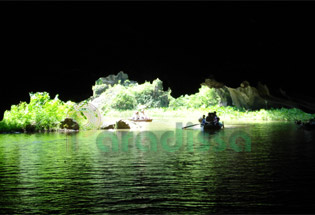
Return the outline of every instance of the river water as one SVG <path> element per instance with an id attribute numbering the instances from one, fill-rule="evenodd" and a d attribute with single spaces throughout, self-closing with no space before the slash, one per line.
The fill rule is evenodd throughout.
<path id="1" fill-rule="evenodd" d="M 157 214 L 172 213 L 177 214 L 186 213 L 315 213 L 315 204 L 313 198 L 315 187 L 315 152 L 314 131 L 303 130 L 290 123 L 260 123 L 240 124 L 226 123 L 225 129 L 217 132 L 202 132 L 198 126 L 183 130 L 181 125 L 165 120 L 141 124 L 141 128 L 130 131 L 88 131 L 75 134 L 46 133 L 38 134 L 0 134 L 0 213 L 49 213 L 75 214 L 108 213 L 152 213 Z"/>

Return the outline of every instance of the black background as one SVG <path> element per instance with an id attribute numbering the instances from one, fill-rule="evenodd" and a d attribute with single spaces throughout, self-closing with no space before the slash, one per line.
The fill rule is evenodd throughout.
<path id="1" fill-rule="evenodd" d="M 205 78 L 212 76 L 232 87 L 238 87 L 243 80 L 248 80 L 254 87 L 259 80 L 274 89 L 283 88 L 286 92 L 314 96 L 312 91 L 314 64 L 314 38 L 315 7 L 314 2 L 142 2 L 0 2 L 1 34 L 0 48 L 1 56 L 0 66 L 1 78 L 1 114 L 13 104 L 29 100 L 28 92 L 47 91 L 53 96 L 57 93 L 62 100 L 82 101 L 92 95 L 92 86 L 99 77 L 124 71 L 129 74 L 129 78 L 138 82 L 149 81 L 159 78 L 163 81 L 166 89 L 170 86 L 173 96 L 195 93 Z"/>

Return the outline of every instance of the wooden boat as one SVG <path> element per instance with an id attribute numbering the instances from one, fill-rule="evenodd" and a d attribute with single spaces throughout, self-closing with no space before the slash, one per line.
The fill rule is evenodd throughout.
<path id="1" fill-rule="evenodd" d="M 298 124 L 299 127 L 305 129 L 312 130 L 310 129 L 315 129 L 315 124 L 305 123 L 301 124 Z"/>
<path id="2" fill-rule="evenodd" d="M 133 119 L 129 119 L 130 121 L 137 122 L 152 122 L 153 119 L 136 119 L 138 120 Z"/>
<path id="3" fill-rule="evenodd" d="M 218 125 L 213 125 L 209 123 L 210 124 L 204 124 L 206 125 L 200 124 L 201 128 L 205 131 L 212 131 L 219 130 L 224 128 L 224 124 Z"/>

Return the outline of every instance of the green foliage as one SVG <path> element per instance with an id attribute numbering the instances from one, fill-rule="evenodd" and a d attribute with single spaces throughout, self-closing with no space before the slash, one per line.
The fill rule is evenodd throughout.
<path id="1" fill-rule="evenodd" d="M 277 109 L 249 111 L 242 108 L 218 106 L 220 99 L 215 90 L 202 85 L 197 93 L 190 95 L 181 96 L 175 99 L 171 95 L 171 90 L 164 91 L 162 81 L 156 78 L 152 83 L 148 82 L 140 84 L 126 80 L 124 85 L 118 84 L 113 86 L 98 85 L 94 87 L 102 93 L 98 96 L 93 98 L 92 102 L 108 116 L 122 118 L 128 118 L 133 115 L 133 110 L 144 105 L 147 109 L 147 114 L 152 117 L 191 117 L 197 120 L 201 115 L 216 111 L 222 121 L 245 121 L 249 122 L 254 121 L 292 121 L 299 120 L 306 121 L 315 117 L 315 115 L 306 113 L 298 109 L 287 109 L 285 108 Z M 30 103 L 22 102 L 17 105 L 12 105 L 10 110 L 5 112 L 3 121 L 0 122 L 0 132 L 19 131 L 26 130 L 27 127 L 34 126 L 36 131 L 54 129 L 58 127 L 60 122 L 68 115 L 77 121 L 80 125 L 86 124 L 88 120 L 82 111 L 78 111 L 73 108 L 74 102 L 64 102 L 58 99 L 58 95 L 52 100 L 47 92 L 30 93 Z M 89 101 L 85 100 L 82 104 Z"/>
<path id="2" fill-rule="evenodd" d="M 126 87 L 121 87 L 120 90 L 113 99 L 111 104 L 111 108 L 122 110 L 126 110 L 135 108 L 136 104 L 136 100 L 134 95 L 133 94 L 133 93 L 126 89 L 122 89 Z"/>
<path id="3" fill-rule="evenodd" d="M 112 109 L 121 110 L 131 110 L 136 108 L 140 106 L 144 106 L 150 108 L 168 107 L 169 103 L 172 98 L 170 94 L 171 92 L 170 90 L 166 91 L 163 90 L 163 84 L 161 80 L 157 79 L 152 82 L 153 83 L 147 82 L 140 84 L 136 84 L 132 83 L 123 85 L 119 84 L 114 85 L 110 87 L 92 102 L 97 103 L 101 110 L 106 113 Z M 129 83 L 127 79 L 124 83 Z"/>
<path id="4" fill-rule="evenodd" d="M 303 120 L 305 121 L 315 117 L 315 115 L 308 114 L 298 109 L 285 109 L 287 108 L 265 110 L 249 111 L 243 108 L 238 108 L 229 106 L 225 107 L 219 106 L 220 98 L 215 90 L 206 86 L 202 86 L 196 94 L 181 96 L 175 99 L 170 95 L 171 91 L 170 90 L 164 91 L 162 81 L 157 79 L 151 83 L 149 81 L 142 84 L 137 84 L 123 85 L 117 84 L 109 88 L 96 99 L 100 103 L 99 107 L 102 107 L 103 113 L 109 117 L 128 118 L 134 114 L 132 110 L 142 105 L 147 107 L 147 114 L 153 117 L 182 117 L 193 116 L 197 119 L 203 114 L 210 112 L 216 111 L 222 120 L 241 121 L 286 121 Z"/>
<path id="5" fill-rule="evenodd" d="M 215 90 L 206 86 L 201 86 L 198 93 L 190 95 L 181 96 L 177 99 L 173 99 L 170 104 L 170 107 L 174 109 L 181 108 L 207 108 L 207 107 L 219 104 L 220 100 L 220 97 L 216 94 Z"/>
<path id="6" fill-rule="evenodd" d="M 138 85 L 134 85 L 131 89 L 136 99 L 137 103 L 137 105 L 143 105 L 149 108 L 166 107 L 168 107 L 169 103 L 170 94 L 171 90 L 165 91 L 163 89 L 163 84 L 161 80 L 157 79 L 152 82 L 152 84 L 149 82 L 145 82 L 144 84 Z"/>
<path id="7" fill-rule="evenodd" d="M 290 109 L 285 108 L 277 109 L 273 109 L 267 110 L 263 109 L 254 111 L 249 111 L 242 108 L 238 108 L 229 106 L 225 107 L 213 106 L 211 108 L 207 109 L 207 112 L 211 112 L 216 111 L 217 113 L 221 118 L 221 119 L 237 121 L 291 121 L 300 120 L 305 121 L 310 120 L 310 119 L 315 117 L 315 114 L 310 114 L 306 113 L 299 109 L 294 108 Z"/>
<path id="8" fill-rule="evenodd" d="M 93 97 L 94 96 L 96 96 L 100 94 L 106 90 L 106 88 L 107 88 L 109 87 L 105 84 L 99 84 L 101 85 L 96 85 L 92 87 L 92 89 L 94 93 Z"/>
<path id="9" fill-rule="evenodd" d="M 58 99 L 58 95 L 52 100 L 47 92 L 39 92 L 37 93 L 30 93 L 30 103 L 22 102 L 17 105 L 12 105 L 10 111 L 5 111 L 3 120 L 0 125 L 0 131 L 16 131 L 25 130 L 27 126 L 31 125 L 35 126 L 35 130 L 47 130 L 51 129 L 56 128 L 61 120 L 66 117 L 67 113 L 75 103 L 69 102 L 65 103 Z"/>
<path id="10" fill-rule="evenodd" d="M 163 90 L 163 84 L 161 80 L 157 79 L 152 82 L 146 82 L 142 84 L 137 84 L 123 85 L 117 84 L 109 88 L 96 99 L 100 103 L 99 107 L 106 113 L 112 109 L 121 110 L 131 110 L 136 108 L 140 106 L 144 106 L 147 108 L 156 108 L 169 107 L 173 109 L 190 108 L 205 108 L 210 106 L 217 105 L 220 101 L 220 97 L 216 93 L 214 89 L 211 89 L 203 85 L 196 94 L 182 96 L 176 99 L 171 96 L 171 90 L 169 89 L 166 91 Z"/>

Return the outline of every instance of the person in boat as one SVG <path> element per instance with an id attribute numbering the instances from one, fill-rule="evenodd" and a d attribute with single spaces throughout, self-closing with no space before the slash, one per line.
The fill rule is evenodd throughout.
<path id="1" fill-rule="evenodd" d="M 135 120 L 139 120 L 140 118 L 139 112 L 137 111 L 136 111 L 133 116 L 132 119 Z"/>
<path id="2" fill-rule="evenodd" d="M 216 110 L 213 114 L 213 123 L 216 127 L 218 124 L 220 119 L 219 118 L 216 113 Z"/>
<path id="3" fill-rule="evenodd" d="M 222 127 L 223 125 L 224 124 L 220 122 L 220 119 L 217 115 L 215 111 L 214 114 L 214 124 L 215 126 L 219 126 Z"/>
<path id="4" fill-rule="evenodd" d="M 303 124 L 301 120 L 297 120 L 294 122 L 298 125 L 302 125 Z"/>
<path id="5" fill-rule="evenodd" d="M 209 112 L 206 118 L 206 122 L 209 123 L 211 120 L 211 113 Z"/>
<path id="6" fill-rule="evenodd" d="M 214 122 L 214 117 L 213 113 L 209 112 L 207 117 L 206 118 L 206 124 L 210 124 L 208 123 L 213 124 Z"/>
<path id="7" fill-rule="evenodd" d="M 203 115 L 201 121 L 201 125 L 205 125 L 206 124 L 206 120 L 205 115 Z"/>
<path id="8" fill-rule="evenodd" d="M 140 118 L 141 120 L 145 120 L 148 119 L 148 118 L 144 112 L 144 109 L 142 109 L 140 113 Z"/>

